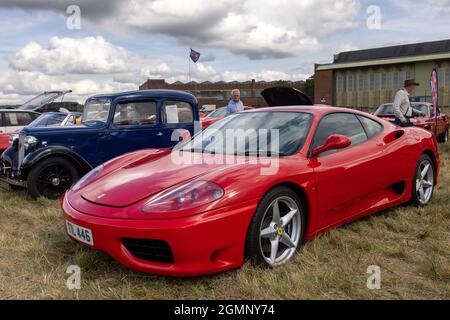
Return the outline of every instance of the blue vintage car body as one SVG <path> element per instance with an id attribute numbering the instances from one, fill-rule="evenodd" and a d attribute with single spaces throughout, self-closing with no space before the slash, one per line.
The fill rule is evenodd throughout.
<path id="1" fill-rule="evenodd" d="M 172 141 L 172 132 L 177 129 L 186 129 L 193 135 L 195 122 L 199 121 L 199 108 L 196 98 L 189 93 L 171 90 L 141 90 L 114 94 L 98 95 L 91 97 L 86 101 L 86 105 L 93 100 L 109 100 L 111 105 L 106 123 L 98 122 L 83 123 L 79 126 L 59 127 L 50 127 L 24 128 L 21 132 L 19 137 L 11 147 L 5 151 L 0 159 L 0 183 L 26 187 L 27 174 L 34 165 L 44 159 L 56 155 L 69 159 L 83 173 L 109 160 L 125 153 L 148 148 L 168 148 L 174 146 L 178 141 Z M 114 126 L 113 121 L 116 105 L 121 102 L 141 102 L 152 101 L 157 105 L 157 125 L 128 125 Z M 177 101 L 189 103 L 192 107 L 194 122 L 173 124 L 163 123 L 163 101 Z M 38 143 L 34 149 L 28 152 L 23 146 L 23 139 L 27 136 L 37 137 Z"/>

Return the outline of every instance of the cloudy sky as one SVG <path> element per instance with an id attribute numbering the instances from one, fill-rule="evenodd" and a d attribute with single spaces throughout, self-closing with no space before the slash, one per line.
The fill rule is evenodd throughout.
<path id="1" fill-rule="evenodd" d="M 346 0 L 141 0 L 0 0 L 0 103 L 19 103 L 44 90 L 71 89 L 76 93 L 73 97 L 81 101 L 87 96 L 96 93 L 137 89 L 146 78 L 164 78 L 171 82 L 188 79 L 188 55 L 190 46 L 203 54 L 198 64 L 192 64 L 192 80 L 226 81 L 255 79 L 268 81 L 281 79 L 302 80 L 313 74 L 313 63 L 331 62 L 334 54 L 342 51 L 416 42 L 450 39 L 450 0 L 426 0 L 420 1 L 398 0 L 384 1 Z M 72 7 L 76 4 L 80 10 L 80 20 Z"/>

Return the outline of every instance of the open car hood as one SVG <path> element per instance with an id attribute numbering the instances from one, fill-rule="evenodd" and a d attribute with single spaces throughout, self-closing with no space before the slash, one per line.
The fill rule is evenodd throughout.
<path id="1" fill-rule="evenodd" d="M 301 91 L 297 89 L 289 87 L 271 87 L 273 88 L 268 88 L 262 91 L 261 94 L 267 103 L 270 107 L 283 106 L 310 105 L 313 105 L 313 103 L 307 95 Z"/>
<path id="2" fill-rule="evenodd" d="M 36 96 L 32 99 L 17 107 L 17 109 L 22 110 L 27 110 L 32 111 L 36 110 L 45 105 L 52 102 L 57 99 L 67 94 L 72 92 L 72 90 L 58 90 L 54 91 L 46 91 Z M 29 102 L 41 96 L 48 95 L 46 94 L 50 94 L 51 96 L 43 99 L 37 103 L 30 105 Z"/>

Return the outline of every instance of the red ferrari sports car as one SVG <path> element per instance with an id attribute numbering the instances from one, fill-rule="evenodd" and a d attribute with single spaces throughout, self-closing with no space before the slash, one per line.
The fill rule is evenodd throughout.
<path id="1" fill-rule="evenodd" d="M 67 231 L 70 237 L 88 246 L 104 251 L 129 268 L 143 272 L 173 276 L 194 276 L 220 272 L 242 266 L 246 258 L 258 265 L 274 267 L 289 261 L 302 243 L 329 229 L 393 206 L 408 202 L 418 205 L 426 205 L 431 201 L 434 188 L 438 182 L 440 163 L 436 140 L 430 132 L 416 128 L 399 128 L 384 120 L 359 111 L 331 107 L 306 105 L 258 109 L 246 111 L 228 116 L 171 150 L 163 149 L 143 150 L 127 154 L 106 163 L 88 173 L 66 193 L 62 202 Z M 232 149 L 223 138 L 233 130 L 238 130 L 237 137 L 242 137 L 243 130 L 248 133 L 243 143 L 231 143 Z M 190 161 L 199 158 L 203 161 Z"/>
<path id="2" fill-rule="evenodd" d="M 429 103 L 419 102 L 410 103 L 414 109 L 424 114 L 424 117 L 418 117 L 411 119 L 414 126 L 422 128 L 431 132 L 436 135 L 438 141 L 444 143 L 448 142 L 449 136 L 449 128 L 450 124 L 449 117 L 438 109 L 438 115 L 436 120 L 434 114 L 434 109 L 433 104 Z M 392 102 L 387 104 L 384 104 L 379 107 L 374 114 L 379 117 L 392 121 L 395 119 Z"/>

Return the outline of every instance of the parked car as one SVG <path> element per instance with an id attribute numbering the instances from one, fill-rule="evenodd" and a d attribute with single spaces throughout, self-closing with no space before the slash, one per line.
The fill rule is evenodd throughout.
<path id="1" fill-rule="evenodd" d="M 201 124 L 202 128 L 205 128 L 220 120 L 226 116 L 227 114 L 227 107 L 222 107 L 217 109 L 201 119 Z M 249 106 L 244 106 L 244 110 L 249 110 L 254 108 Z"/>
<path id="2" fill-rule="evenodd" d="M 170 148 L 179 141 L 172 141 L 172 132 L 177 129 L 184 129 L 194 133 L 194 121 L 199 121 L 197 101 L 193 95 L 187 93 L 169 90 L 143 90 L 134 92 L 94 96 L 87 100 L 81 125 L 76 126 L 24 128 L 11 147 L 4 152 L 0 161 L 0 185 L 7 189 L 10 185 L 18 187 L 25 187 L 33 197 L 57 198 L 84 174 L 104 162 L 128 152 L 146 148 Z"/>
<path id="3" fill-rule="evenodd" d="M 266 89 L 261 92 L 261 94 L 268 104 L 272 106 L 285 106 L 289 105 L 294 101 L 298 102 L 302 102 L 301 105 L 312 105 L 312 102 L 308 96 L 299 90 L 294 88 L 286 87 L 272 87 Z M 201 124 L 202 128 L 205 128 L 224 118 L 227 114 L 227 107 L 221 107 L 210 113 L 205 117 L 201 119 Z M 244 110 L 250 110 L 254 108 L 250 106 L 244 106 Z"/>
<path id="4" fill-rule="evenodd" d="M 1 133 L 0 136 L 0 154 L 9 147 L 9 141 L 11 133 Z"/>
<path id="5" fill-rule="evenodd" d="M 112 160 L 90 172 L 66 193 L 62 204 L 68 235 L 81 243 L 108 253 L 127 267 L 143 272 L 173 276 L 194 276 L 220 272 L 242 266 L 246 257 L 258 265 L 276 267 L 291 260 L 301 244 L 329 229 L 393 206 L 408 202 L 423 206 L 430 202 L 439 177 L 440 163 L 436 141 L 430 132 L 416 128 L 401 128 L 372 115 L 354 110 L 331 107 L 306 105 L 298 106 L 256 109 L 233 114 L 219 121 L 189 141 L 176 147 L 174 151 L 159 149 L 137 151 Z M 233 144 L 233 148 L 224 148 L 224 141 L 215 137 L 226 137 L 229 131 L 236 129 L 252 129 L 256 132 L 278 130 L 279 144 L 263 146 L 259 143 Z M 173 158 L 191 158 L 203 155 L 203 161 L 176 163 Z M 284 96 L 284 103 L 295 104 L 296 99 Z M 262 176 L 263 168 L 275 169 Z"/>
<path id="6" fill-rule="evenodd" d="M 206 115 L 216 110 L 216 105 L 206 104 L 208 105 L 204 105 L 200 108 L 200 112 L 206 114 Z"/>
<path id="7" fill-rule="evenodd" d="M 80 124 L 82 113 L 75 113 L 50 112 L 39 115 L 37 113 L 38 117 L 25 127 L 31 128 L 34 127 L 64 126 Z M 4 133 L 0 134 L 0 153 L 7 149 L 10 145 L 12 141 L 18 136 L 20 129 L 13 132 Z"/>
<path id="8" fill-rule="evenodd" d="M 52 112 L 83 112 L 83 105 L 76 102 L 67 101 L 63 101 L 65 95 L 72 92 L 72 90 L 65 90 L 61 91 L 47 91 L 40 94 L 28 101 L 21 105 L 16 108 L 22 110 L 33 111 L 41 113 Z M 56 101 L 56 99 L 60 99 L 60 101 Z"/>
<path id="9" fill-rule="evenodd" d="M 411 119 L 414 126 L 423 128 L 435 134 L 439 142 L 448 142 L 449 136 L 449 127 L 450 123 L 448 115 L 443 114 L 438 108 L 437 125 L 434 113 L 434 108 L 433 104 L 429 103 L 421 102 L 412 102 L 411 105 L 414 109 L 424 114 L 426 116 Z M 394 121 L 395 119 L 392 103 L 387 103 L 382 105 L 378 108 L 374 114 L 379 117 L 383 118 L 387 120 Z"/>
<path id="10" fill-rule="evenodd" d="M 23 128 L 28 125 L 40 116 L 40 114 L 32 111 L 28 111 L 12 109 L 4 109 L 0 111 L 0 134 L 5 133 L 9 133 L 14 132 Z"/>
<path id="11" fill-rule="evenodd" d="M 77 119 L 81 119 L 83 115 L 82 113 L 74 112 L 67 113 L 61 112 L 49 112 L 43 114 L 27 126 L 28 128 L 39 127 L 63 126 L 68 126 L 77 125 Z"/>

